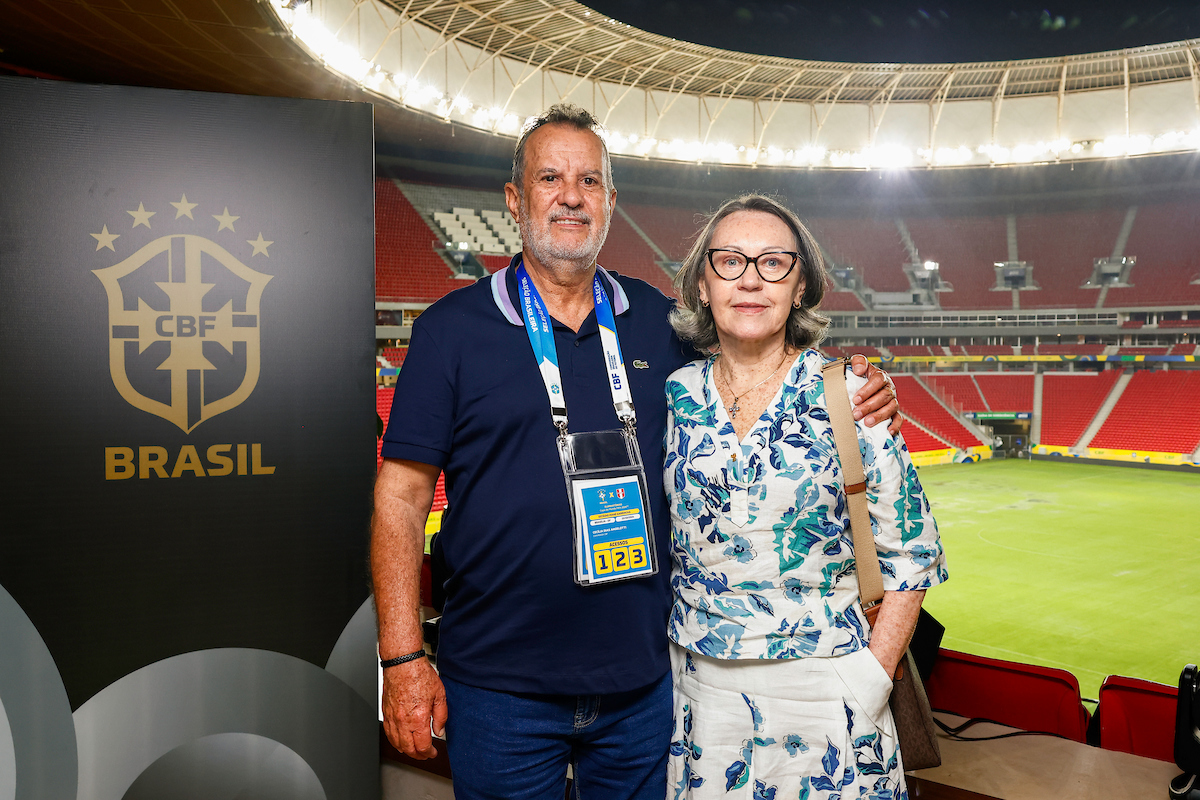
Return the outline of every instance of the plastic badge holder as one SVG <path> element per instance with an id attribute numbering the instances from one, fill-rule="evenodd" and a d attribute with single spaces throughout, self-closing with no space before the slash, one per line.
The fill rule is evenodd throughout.
<path id="1" fill-rule="evenodd" d="M 568 434 L 559 438 L 559 448 L 574 524 L 573 547 L 575 582 L 585 586 L 653 576 L 658 569 L 646 478 L 633 428 L 622 429 Z"/>

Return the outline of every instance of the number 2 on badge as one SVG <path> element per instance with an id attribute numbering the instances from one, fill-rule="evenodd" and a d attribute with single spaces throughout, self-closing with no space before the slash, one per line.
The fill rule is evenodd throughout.
<path id="1" fill-rule="evenodd" d="M 613 563 L 613 567 L 614 571 L 624 571 L 628 569 L 630 565 L 629 552 L 629 548 L 616 548 L 611 551 L 611 556 Z"/>

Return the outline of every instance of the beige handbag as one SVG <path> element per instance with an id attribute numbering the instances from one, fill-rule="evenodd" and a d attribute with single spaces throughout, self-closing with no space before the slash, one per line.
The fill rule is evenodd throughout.
<path id="1" fill-rule="evenodd" d="M 855 425 L 845 383 L 845 371 L 849 364 L 844 358 L 823 366 L 826 401 L 841 466 L 849 510 L 862 607 L 869 622 L 873 625 L 880 609 L 884 593 L 882 578 L 867 505 L 866 482 Z M 929 702 L 910 650 L 906 650 L 895 674 L 889 703 L 895 722 L 903 766 L 907 771 L 941 765 L 941 755 Z"/>

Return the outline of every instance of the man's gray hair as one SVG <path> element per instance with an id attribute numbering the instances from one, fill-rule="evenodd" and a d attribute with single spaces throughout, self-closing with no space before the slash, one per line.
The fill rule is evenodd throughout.
<path id="1" fill-rule="evenodd" d="M 597 119 L 587 110 L 569 103 L 558 103 L 526 125 L 517 143 L 514 155 L 511 180 L 519 192 L 523 192 L 522 181 L 525 169 L 525 153 L 527 141 L 534 131 L 546 125 L 562 124 L 595 134 L 600 140 L 603 156 L 605 187 L 610 193 L 614 187 L 612 176 L 611 160 L 602 134 L 604 129 Z"/>
<path id="2" fill-rule="evenodd" d="M 792 308 L 785 326 L 785 341 L 791 347 L 802 349 L 814 346 L 823 339 L 830 320 L 817 311 L 825 291 L 827 275 L 819 246 L 811 234 L 792 211 L 773 198 L 751 194 L 729 200 L 709 217 L 676 275 L 674 281 L 682 302 L 670 314 L 669 321 L 681 339 L 691 342 L 698 350 L 707 351 L 719 345 L 717 330 L 711 309 L 702 304 L 699 291 L 700 281 L 709 265 L 707 254 L 717 225 L 732 214 L 743 211 L 751 211 L 771 214 L 785 223 L 794 235 L 800 259 L 799 267 L 805 282 L 800 308 Z"/>

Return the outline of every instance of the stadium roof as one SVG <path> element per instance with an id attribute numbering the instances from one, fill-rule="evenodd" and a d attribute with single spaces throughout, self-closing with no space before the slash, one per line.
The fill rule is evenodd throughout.
<path id="1" fill-rule="evenodd" d="M 522 120 L 560 99 L 589 107 L 614 133 L 608 144 L 614 154 L 700 163 L 848 168 L 1032 163 L 1200 149 L 1200 39 L 1087 54 L 1013 61 L 940 64 L 837 63 L 755 55 L 686 42 L 635 28 L 571 0 L 0 0 L 0 70 L 56 75 L 81 80 L 232 92 L 374 101 L 381 130 L 462 125 L 493 134 L 514 135 Z"/>
<path id="2" fill-rule="evenodd" d="M 779 99 L 806 102 L 929 102 L 1009 96 L 1049 95 L 1196 78 L 1200 39 L 1099 53 L 1015 61 L 944 64 L 843 63 L 801 60 L 736 52 L 685 42 L 640 30 L 569 0 L 383 0 L 404 17 L 438 31 L 445 42 L 471 44 L 481 50 L 584 79 L 655 91 L 756 100 Z"/>

